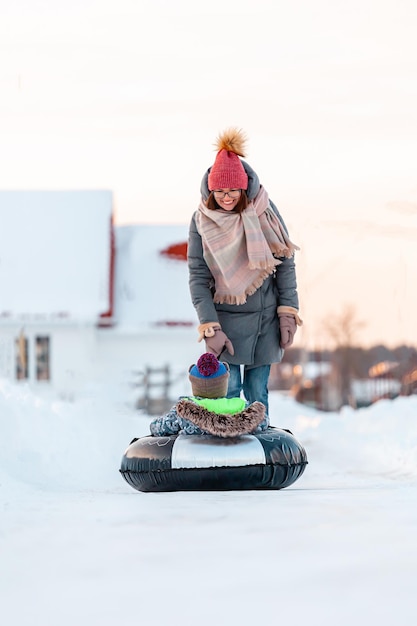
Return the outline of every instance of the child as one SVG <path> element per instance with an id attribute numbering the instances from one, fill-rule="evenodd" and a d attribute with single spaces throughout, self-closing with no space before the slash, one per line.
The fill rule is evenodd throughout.
<path id="1" fill-rule="evenodd" d="M 211 434 L 220 437 L 232 437 L 244 434 L 265 431 L 269 426 L 269 419 L 265 412 L 265 406 L 261 403 L 256 401 L 251 404 L 240 398 L 226 398 L 229 378 L 229 368 L 227 363 L 220 362 L 212 353 L 204 353 L 194 365 L 190 366 L 189 375 L 193 395 L 189 397 L 180 397 L 178 401 L 166 415 L 154 419 L 149 426 L 152 436 L 176 435 L 180 432 L 191 435 Z"/>

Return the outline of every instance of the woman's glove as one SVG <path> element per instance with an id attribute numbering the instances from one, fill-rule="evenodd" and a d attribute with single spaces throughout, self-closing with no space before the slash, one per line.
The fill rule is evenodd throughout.
<path id="1" fill-rule="evenodd" d="M 288 348 L 292 345 L 295 333 L 297 329 L 297 325 L 294 316 L 288 315 L 279 315 L 280 335 L 280 347 L 284 349 Z"/>
<path id="2" fill-rule="evenodd" d="M 218 358 L 226 348 L 230 354 L 234 356 L 234 348 L 231 342 L 224 332 L 220 329 L 216 329 L 213 336 L 205 338 L 207 352 L 211 352 L 213 354 Z"/>
<path id="3" fill-rule="evenodd" d="M 218 358 L 226 348 L 231 355 L 234 355 L 234 348 L 232 343 L 225 333 L 221 329 L 220 325 L 217 322 L 202 324 L 198 327 L 199 335 L 199 343 L 204 337 L 206 344 L 206 351 L 212 353 Z"/>
<path id="4" fill-rule="evenodd" d="M 297 327 L 303 324 L 302 320 L 298 317 L 298 312 L 295 308 L 287 306 L 279 306 L 277 310 L 278 314 L 280 330 L 280 347 L 283 349 L 287 349 L 292 345 Z"/>

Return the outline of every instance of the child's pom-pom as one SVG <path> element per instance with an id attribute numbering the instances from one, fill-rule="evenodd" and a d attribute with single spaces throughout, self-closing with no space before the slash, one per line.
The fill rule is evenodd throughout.
<path id="1" fill-rule="evenodd" d="M 220 365 L 218 360 L 213 353 L 205 353 L 201 355 L 197 362 L 197 367 L 199 372 L 204 376 L 210 376 L 214 374 L 218 371 Z"/>

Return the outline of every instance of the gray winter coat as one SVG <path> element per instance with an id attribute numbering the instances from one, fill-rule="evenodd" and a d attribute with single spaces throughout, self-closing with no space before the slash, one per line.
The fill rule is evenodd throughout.
<path id="1" fill-rule="evenodd" d="M 218 321 L 223 331 L 232 342 L 235 352 L 234 357 L 226 350 L 220 359 L 236 365 L 243 364 L 254 367 L 282 361 L 283 351 L 279 345 L 280 337 L 277 308 L 280 304 L 298 309 L 298 300 L 294 258 L 281 257 L 282 263 L 277 267 L 275 273 L 266 279 L 260 288 L 252 295 L 248 297 L 246 303 L 241 305 L 217 304 L 213 302 L 214 289 L 210 287 L 214 282 L 213 277 L 204 259 L 202 241 L 196 225 L 195 212 L 190 223 L 188 249 L 189 283 L 192 301 L 201 324 Z M 256 197 L 260 188 L 258 176 L 246 162 L 242 161 L 249 180 L 247 193 L 250 200 Z M 201 192 L 204 201 L 208 198 L 208 170 L 202 181 Z M 275 205 L 270 201 L 272 207 L 284 223 Z"/>

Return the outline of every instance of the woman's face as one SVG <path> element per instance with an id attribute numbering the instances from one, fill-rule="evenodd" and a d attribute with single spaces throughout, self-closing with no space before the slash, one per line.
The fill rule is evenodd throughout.
<path id="1" fill-rule="evenodd" d="M 213 193 L 216 201 L 219 206 L 223 209 L 227 211 L 232 211 L 235 207 L 239 201 L 241 194 L 241 189 L 234 189 L 226 188 L 224 189 L 214 190 Z"/>

